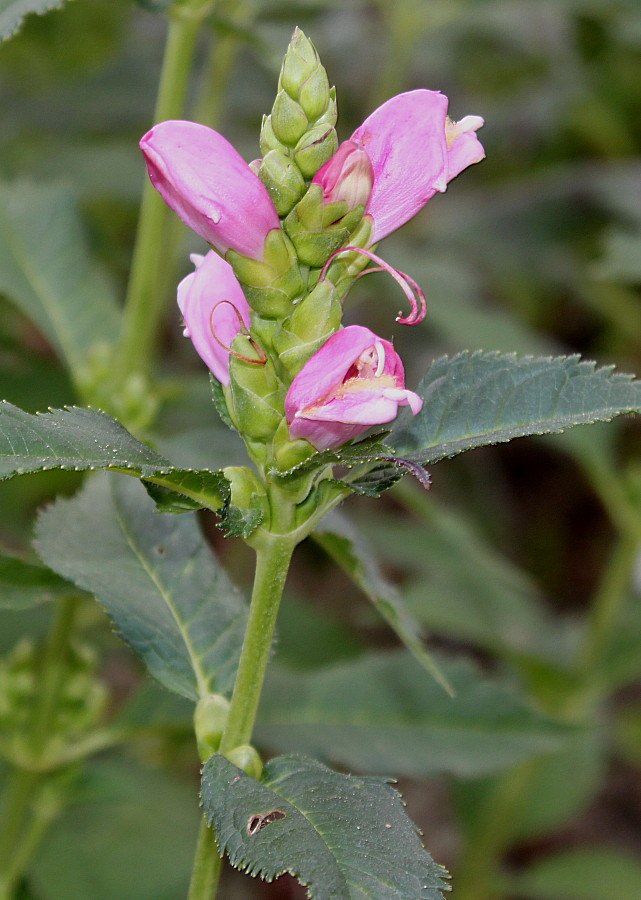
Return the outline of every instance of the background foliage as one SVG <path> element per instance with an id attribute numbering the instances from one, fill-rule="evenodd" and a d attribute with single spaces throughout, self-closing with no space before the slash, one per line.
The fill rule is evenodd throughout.
<path id="1" fill-rule="evenodd" d="M 456 900 L 637 900 L 641 873 L 641 618 L 637 561 L 641 539 L 641 478 L 638 425 L 622 420 L 481 450 L 435 465 L 430 494 L 405 480 L 381 501 L 352 498 L 344 511 L 366 536 L 354 545 L 329 528 L 299 551 L 281 617 L 276 657 L 262 707 L 257 739 L 267 752 L 305 751 L 364 775 L 398 775 L 411 812 L 434 858 L 453 870 Z M 342 139 L 389 94 L 419 86 L 444 90 L 453 116 L 484 114 L 487 161 L 462 175 L 415 220 L 386 242 L 386 258 L 418 279 L 429 300 L 423 325 L 393 332 L 412 384 L 437 357 L 466 349 L 531 354 L 574 353 L 636 373 L 641 372 L 641 12 L 633 0 L 385 0 L 376 2 L 220 0 L 199 46 L 198 71 L 191 87 L 192 118 L 218 126 L 250 160 L 256 156 L 260 116 L 271 107 L 280 59 L 295 23 L 310 34 L 337 89 Z M 100 372 L 125 287 L 143 174 L 136 141 L 150 123 L 165 32 L 162 4 L 76 0 L 41 17 L 29 16 L 19 34 L 0 47 L 0 294 L 0 395 L 31 413 L 99 394 Z M 84 640 L 94 648 L 100 680 L 110 691 L 103 718 L 120 738 L 77 772 L 55 828 L 43 839 L 24 887 L 25 899 L 172 900 L 184 892 L 195 831 L 197 763 L 189 738 L 191 707 L 147 681 L 136 660 L 113 636 L 106 617 L 87 598 L 78 613 Z M 214 469 L 239 457 L 233 437 L 217 423 L 206 373 L 181 333 L 173 299 L 168 294 L 152 444 L 178 466 Z M 58 492 L 76 490 L 80 475 L 58 471 L 0 484 L 0 541 L 6 553 L 0 568 L 0 648 L 7 653 L 22 635 L 46 632 L 52 598 L 65 587 L 38 568 L 30 544 L 35 511 Z M 380 618 L 404 597 L 413 628 L 424 627 L 459 698 L 452 702 L 396 643 Z M 351 293 L 349 316 L 389 338 L 398 297 L 382 277 L 372 277 Z M 230 872 L 222 892 L 226 898 L 303 896 L 289 877 L 264 887 Z M 205 516 L 202 523 L 237 584 L 247 587 L 248 558 L 239 542 L 223 540 Z M 28 4 L 2 0 L 0 29 L 11 33 Z M 16 555 L 34 562 L 27 600 L 10 561 Z M 199 241 L 181 230 L 184 266 L 165 277 L 175 284 Z M 54 517 L 39 528 L 40 553 L 56 541 Z M 231 641 L 242 602 L 229 607 Z M 127 485 L 113 495 L 103 503 L 126 503 Z M 135 861 L 136 881 L 121 882 Z"/>

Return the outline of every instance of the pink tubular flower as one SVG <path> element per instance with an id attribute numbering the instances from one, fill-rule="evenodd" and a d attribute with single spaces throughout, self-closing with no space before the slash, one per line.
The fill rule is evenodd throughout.
<path id="1" fill-rule="evenodd" d="M 405 389 L 403 365 L 392 344 L 365 327 L 353 325 L 348 326 L 332 335 L 306 363 L 294 379 L 285 398 L 285 411 L 291 438 L 304 438 L 318 450 L 336 447 L 350 440 L 371 426 L 388 422 L 396 417 L 399 406 L 409 405 L 413 414 L 418 413 L 423 401 L 417 394 Z"/>
<path id="2" fill-rule="evenodd" d="M 209 251 L 204 257 L 194 253 L 190 258 L 196 266 L 196 270 L 184 278 L 178 286 L 178 302 L 185 324 L 184 335 L 191 338 L 195 348 L 214 376 L 223 384 L 229 384 L 229 346 L 241 328 L 250 324 L 250 310 L 242 290 L 230 265 L 213 251 Z"/>
<path id="3" fill-rule="evenodd" d="M 279 217 L 266 189 L 260 180 L 229 142 L 213 129 L 189 121 L 169 120 L 157 124 L 139 141 L 151 181 L 163 199 L 186 224 L 223 255 L 230 249 L 253 259 L 262 259 L 265 237 L 269 231 L 280 226 Z"/>
<path id="4" fill-rule="evenodd" d="M 373 220 L 372 244 L 376 243 L 413 217 L 437 191 L 444 191 L 449 181 L 471 164 L 479 161 L 486 155 L 474 132 L 483 125 L 483 118 L 469 115 L 456 124 L 447 118 L 448 98 L 439 92 L 420 89 L 397 95 L 378 107 L 315 175 L 313 181 L 322 185 L 326 200 L 335 188 L 336 157 L 346 153 L 346 144 L 353 152 L 365 150 L 372 167 L 374 180 L 365 211 Z"/>

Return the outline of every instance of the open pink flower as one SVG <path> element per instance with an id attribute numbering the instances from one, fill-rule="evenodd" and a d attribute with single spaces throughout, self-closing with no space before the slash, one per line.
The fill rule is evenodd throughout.
<path id="1" fill-rule="evenodd" d="M 420 89 L 397 95 L 378 107 L 324 165 L 315 174 L 313 181 L 322 185 L 327 200 L 336 188 L 336 157 L 340 157 L 342 166 L 346 165 L 346 155 L 366 152 L 373 170 L 373 183 L 365 211 L 373 220 L 372 245 L 412 218 L 437 191 L 444 191 L 449 181 L 471 164 L 479 161 L 486 155 L 474 132 L 483 125 L 483 118 L 469 115 L 456 124 L 447 118 L 448 98 L 439 92 Z"/>
<path id="2" fill-rule="evenodd" d="M 192 254 L 191 259 L 196 266 L 196 270 L 184 278 L 178 286 L 178 302 L 185 324 L 184 335 L 191 338 L 195 348 L 214 376 L 223 384 L 229 383 L 229 347 L 241 327 L 250 325 L 250 310 L 242 290 L 230 265 L 213 251 L 209 251 L 204 257 L 197 254 Z"/>
<path id="3" fill-rule="evenodd" d="M 278 215 L 265 186 L 229 142 L 217 132 L 203 125 L 187 121 L 169 120 L 156 125 L 139 141 L 151 182 L 165 201 L 184 222 L 223 255 L 230 249 L 254 259 L 262 259 L 265 237 L 270 230 L 281 227 Z"/>
<path id="4" fill-rule="evenodd" d="M 396 417 L 399 406 L 409 405 L 414 415 L 422 407 L 422 399 L 415 393 L 405 389 L 403 365 L 392 344 L 365 327 L 353 325 L 340 330 L 331 336 L 307 362 L 293 380 L 285 398 L 285 411 L 291 438 L 305 438 L 318 450 L 336 447 L 350 440 L 371 426 L 388 422 Z"/>

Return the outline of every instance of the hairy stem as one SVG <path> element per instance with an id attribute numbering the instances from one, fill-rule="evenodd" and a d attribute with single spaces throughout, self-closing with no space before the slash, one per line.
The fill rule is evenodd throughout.
<path id="1" fill-rule="evenodd" d="M 293 551 L 297 541 L 289 534 L 277 534 L 262 532 L 255 540 L 256 566 L 249 615 L 227 722 L 218 752 L 224 754 L 241 745 L 250 743 L 270 652 L 277 615 Z M 189 900 L 211 900 L 215 895 L 220 869 L 220 859 L 212 830 L 202 821 L 190 884 Z"/>

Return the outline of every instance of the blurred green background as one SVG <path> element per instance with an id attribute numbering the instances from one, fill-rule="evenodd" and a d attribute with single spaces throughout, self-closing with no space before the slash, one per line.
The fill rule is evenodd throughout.
<path id="1" fill-rule="evenodd" d="M 379 501 L 352 500 L 347 509 L 378 553 L 385 578 L 399 587 L 438 651 L 469 658 L 506 690 L 569 730 L 567 739 L 551 749 L 517 717 L 493 732 L 492 713 L 485 724 L 491 740 L 485 750 L 435 753 L 429 735 L 415 737 L 420 715 L 392 694 L 386 710 L 371 712 L 384 746 L 377 755 L 359 757 L 359 737 L 347 720 L 313 750 L 339 766 L 396 777 L 433 856 L 452 870 L 455 900 L 638 900 L 641 895 L 641 476 L 638 423 L 627 420 L 474 452 L 436 466 L 429 495 L 406 481 Z M 349 296 L 346 317 L 393 339 L 405 362 L 410 387 L 433 358 L 465 348 L 536 354 L 574 353 L 641 373 L 641 4 L 636 0 L 282 0 L 219 0 L 200 40 L 190 93 L 190 117 L 216 126 L 250 160 L 257 156 L 261 115 L 271 109 L 282 55 L 295 24 L 312 37 L 337 91 L 341 140 L 378 104 L 399 91 L 425 86 L 448 94 L 451 118 L 482 114 L 486 161 L 463 173 L 415 219 L 378 248 L 385 258 L 420 282 L 429 301 L 423 324 L 403 331 L 393 320 L 403 300 L 383 275 L 363 279 Z M 88 250 L 117 296 L 124 296 L 144 171 L 136 142 L 151 122 L 166 31 L 162 1 L 76 0 L 42 17 L 30 17 L 19 34 L 0 46 L 0 174 L 10 193 L 60 183 L 76 204 Z M 150 685 L 133 655 L 118 642 L 101 610 L 87 602 L 82 621 L 83 637 L 98 650 L 100 676 L 110 689 L 110 715 L 156 723 L 124 748 L 97 756 L 78 773 L 64 813 L 41 845 L 22 895 L 25 900 L 173 900 L 185 894 L 197 821 L 198 764 L 190 738 L 190 708 Z M 393 651 L 395 641 L 365 600 L 315 543 L 299 550 L 281 617 L 276 662 L 299 676 L 268 686 L 258 741 L 266 750 L 308 749 L 309 737 L 270 714 L 272 695 L 330 675 L 360 678 L 376 693 L 377 679 L 363 664 L 365 650 Z M 205 369 L 182 334 L 172 289 L 168 291 L 159 369 L 163 400 L 151 438 L 178 463 L 212 465 L 231 463 L 239 448 L 217 425 Z M 80 401 L 54 350 L 10 296 L 1 296 L 0 395 L 30 411 Z M 49 473 L 0 485 L 0 545 L 27 556 L 35 511 L 60 491 L 72 492 L 80 481 L 73 473 Z M 230 872 L 220 895 L 226 899 L 303 897 L 303 891 L 287 876 L 265 886 Z M 0 648 L 6 653 L 23 633 L 43 634 L 49 614 L 47 605 L 25 612 L 0 612 Z M 248 586 L 249 556 L 242 546 L 224 542 L 210 520 L 202 524 L 239 584 Z M 180 264 L 166 279 L 172 285 L 189 270 L 188 253 L 202 250 L 199 239 L 182 229 Z M 518 754 L 504 750 L 517 736 L 524 741 Z M 449 716 L 444 698 L 437 699 L 440 716 Z M 460 744 L 470 743 L 462 723 Z"/>

